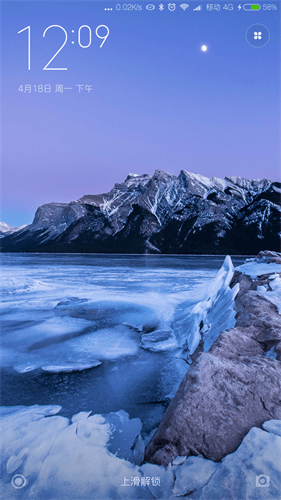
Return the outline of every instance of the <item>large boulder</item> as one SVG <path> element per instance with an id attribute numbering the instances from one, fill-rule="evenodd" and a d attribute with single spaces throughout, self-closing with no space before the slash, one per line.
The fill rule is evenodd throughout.
<path id="1" fill-rule="evenodd" d="M 263 421 L 274 419 L 281 419 L 281 363 L 280 359 L 281 319 L 276 306 L 259 293 L 261 288 L 270 290 L 270 282 L 273 276 L 269 264 L 269 273 L 255 279 L 236 270 L 230 287 L 239 282 L 239 291 L 235 300 L 237 314 L 235 327 L 222 333 L 208 352 L 202 352 L 202 347 L 194 353 L 192 366 L 186 374 L 157 431 L 146 449 L 145 460 L 160 465 L 167 465 L 176 456 L 201 455 L 205 458 L 218 461 L 238 448 L 245 436 L 253 426 L 261 428 Z M 259 260 L 252 264 L 256 266 Z M 274 356 L 268 354 L 274 351 Z M 280 255 L 274 256 L 279 259 Z"/>

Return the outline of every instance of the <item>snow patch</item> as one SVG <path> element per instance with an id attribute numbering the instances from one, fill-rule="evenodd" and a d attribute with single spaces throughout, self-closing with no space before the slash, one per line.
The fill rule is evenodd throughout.
<path id="1" fill-rule="evenodd" d="M 269 290 L 264 287 L 257 287 L 257 288 L 259 295 L 269 301 L 276 306 L 279 314 L 281 314 L 281 276 L 277 275 L 276 274 L 274 278 L 270 280 L 270 286 L 271 290 Z"/>

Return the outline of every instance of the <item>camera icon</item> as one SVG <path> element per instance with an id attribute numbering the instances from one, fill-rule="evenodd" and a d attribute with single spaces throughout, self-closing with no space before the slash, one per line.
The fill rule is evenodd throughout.
<path id="1" fill-rule="evenodd" d="M 270 485 L 270 477 L 264 474 L 259 474 L 261 475 L 256 476 L 256 487 L 269 487 Z"/>

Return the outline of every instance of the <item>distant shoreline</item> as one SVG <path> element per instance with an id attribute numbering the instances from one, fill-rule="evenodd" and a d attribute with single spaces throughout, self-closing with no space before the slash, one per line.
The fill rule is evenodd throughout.
<path id="1" fill-rule="evenodd" d="M 15 255 L 13 254 L 30 255 L 83 255 L 118 256 L 128 256 L 133 257 L 131 256 L 154 257 L 193 257 L 225 257 L 226 255 L 230 255 L 230 257 L 238 257 L 253 258 L 257 255 L 253 254 L 249 255 L 250 254 L 153 254 L 121 253 L 103 253 L 81 252 L 9 252 L 1 251 L 2 254 L 8 254 Z"/>

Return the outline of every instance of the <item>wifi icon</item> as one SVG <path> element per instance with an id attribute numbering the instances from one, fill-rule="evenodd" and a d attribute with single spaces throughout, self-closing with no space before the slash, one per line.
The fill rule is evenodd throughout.
<path id="1" fill-rule="evenodd" d="M 189 5 L 184 3 L 180 5 L 181 9 L 184 11 L 189 7 Z"/>

